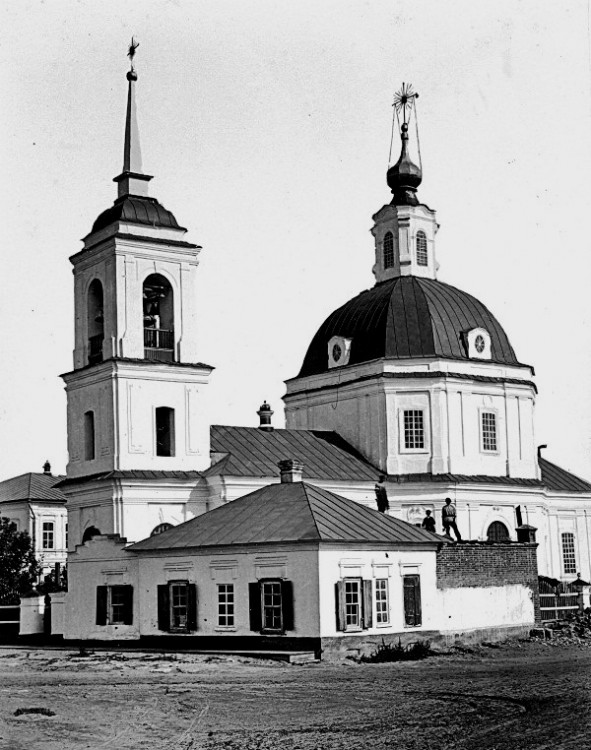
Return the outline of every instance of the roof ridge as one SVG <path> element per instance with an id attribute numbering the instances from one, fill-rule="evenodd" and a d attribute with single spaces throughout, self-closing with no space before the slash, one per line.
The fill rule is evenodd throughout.
<path id="1" fill-rule="evenodd" d="M 322 540 L 323 538 L 319 528 L 315 513 L 311 503 L 308 494 L 308 488 L 311 487 L 318 490 L 314 485 L 310 485 L 306 482 L 302 482 L 302 484 L 307 504 L 311 514 L 314 526 L 318 539 Z"/>

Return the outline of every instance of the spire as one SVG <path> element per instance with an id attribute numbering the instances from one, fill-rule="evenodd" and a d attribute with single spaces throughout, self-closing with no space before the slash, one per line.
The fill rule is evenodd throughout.
<path id="1" fill-rule="evenodd" d="M 135 84 L 138 78 L 133 63 L 135 52 L 139 44 L 132 38 L 128 53 L 131 63 L 130 69 L 126 75 L 128 82 L 128 94 L 126 118 L 123 166 L 123 172 L 113 179 L 118 183 L 118 197 L 121 198 L 127 195 L 137 195 L 142 196 L 147 195 L 147 184 L 153 177 L 143 174 L 140 144 L 135 99 Z"/>
<path id="2" fill-rule="evenodd" d="M 403 83 L 400 91 L 396 93 L 394 100 L 394 122 L 402 116 L 403 121 L 400 126 L 401 146 L 401 152 L 398 161 L 387 170 L 387 183 L 393 194 L 392 205 L 418 205 L 418 199 L 415 192 L 422 181 L 422 172 L 421 167 L 414 164 L 408 152 L 408 124 L 413 111 L 415 112 L 415 125 L 416 123 L 416 99 L 419 95 L 412 91 L 412 85 Z M 418 142 L 418 127 L 417 129 L 417 144 Z M 420 161 L 420 149 L 419 151 L 419 163 Z"/>

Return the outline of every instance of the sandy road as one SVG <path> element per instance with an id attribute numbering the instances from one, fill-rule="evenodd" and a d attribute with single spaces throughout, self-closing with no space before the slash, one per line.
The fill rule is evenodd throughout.
<path id="1" fill-rule="evenodd" d="M 505 750 L 591 748 L 591 650 L 524 644 L 467 655 L 441 656 L 420 662 L 383 665 L 312 665 L 299 667 L 267 662 L 188 655 L 176 656 L 98 653 L 81 659 L 75 652 L 55 651 L 12 651 L 0 648 L 0 749 L 5 750 L 143 749 L 160 750 L 356 750 L 394 748 L 403 749 Z M 42 708 L 52 716 L 27 711 Z"/>

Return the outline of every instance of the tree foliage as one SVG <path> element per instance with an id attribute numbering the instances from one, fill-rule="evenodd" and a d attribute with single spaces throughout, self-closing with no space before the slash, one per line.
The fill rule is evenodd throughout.
<path id="1" fill-rule="evenodd" d="M 29 593 L 37 580 L 41 570 L 35 556 L 30 535 L 25 531 L 19 532 L 15 523 L 6 518 L 0 518 L 0 602 L 10 603 L 14 601 L 18 602 L 19 596 Z"/>

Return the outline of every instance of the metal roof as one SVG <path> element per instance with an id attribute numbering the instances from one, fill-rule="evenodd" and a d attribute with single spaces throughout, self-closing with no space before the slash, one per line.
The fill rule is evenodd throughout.
<path id="1" fill-rule="evenodd" d="M 519 363 L 504 330 L 487 308 L 476 298 L 454 287 L 432 279 L 404 276 L 376 284 L 372 289 L 363 292 L 332 313 L 314 336 L 304 360 L 299 378 L 328 371 L 328 342 L 335 334 L 352 340 L 349 364 L 357 364 L 379 358 L 439 357 L 468 360 L 463 334 L 477 326 L 487 330 L 491 337 L 491 355 L 494 362 L 515 365 Z"/>
<path id="2" fill-rule="evenodd" d="M 66 477 L 40 473 L 26 473 L 0 482 L 0 503 L 22 501 L 51 501 L 66 504 L 66 496 L 55 486 Z"/>
<path id="3" fill-rule="evenodd" d="M 194 470 L 190 471 L 176 470 L 113 470 L 115 471 L 103 472 L 75 477 L 59 477 L 60 481 L 55 485 L 58 487 L 68 486 L 85 483 L 90 481 L 115 479 L 132 480 L 179 480 L 186 481 L 193 480 L 195 481 L 202 476 L 201 472 Z"/>
<path id="4" fill-rule="evenodd" d="M 211 430 L 211 453 L 226 454 L 223 459 L 204 472 L 205 476 L 216 474 L 231 476 L 279 477 L 278 461 L 288 458 L 296 459 L 304 463 L 304 478 L 327 481 L 375 481 L 380 472 L 336 432 L 328 431 L 284 429 L 263 430 L 259 428 L 212 425 Z"/>
<path id="5" fill-rule="evenodd" d="M 216 546 L 310 542 L 382 543 L 395 545 L 416 544 L 436 544 L 442 541 L 438 536 L 323 489 L 301 482 L 268 485 L 242 498 L 233 501 L 155 536 L 148 538 L 130 546 L 132 551 L 179 549 Z"/>
<path id="6" fill-rule="evenodd" d="M 114 223 L 119 221 L 137 224 L 178 229 L 180 228 L 173 214 L 162 206 L 155 198 L 144 196 L 126 196 L 115 201 L 114 205 L 101 213 L 94 223 L 91 233 L 96 232 Z"/>
<path id="7" fill-rule="evenodd" d="M 542 482 L 552 491 L 562 492 L 591 493 L 591 485 L 588 481 L 584 480 L 553 463 L 545 459 L 540 457 L 539 464 L 542 474 Z"/>

